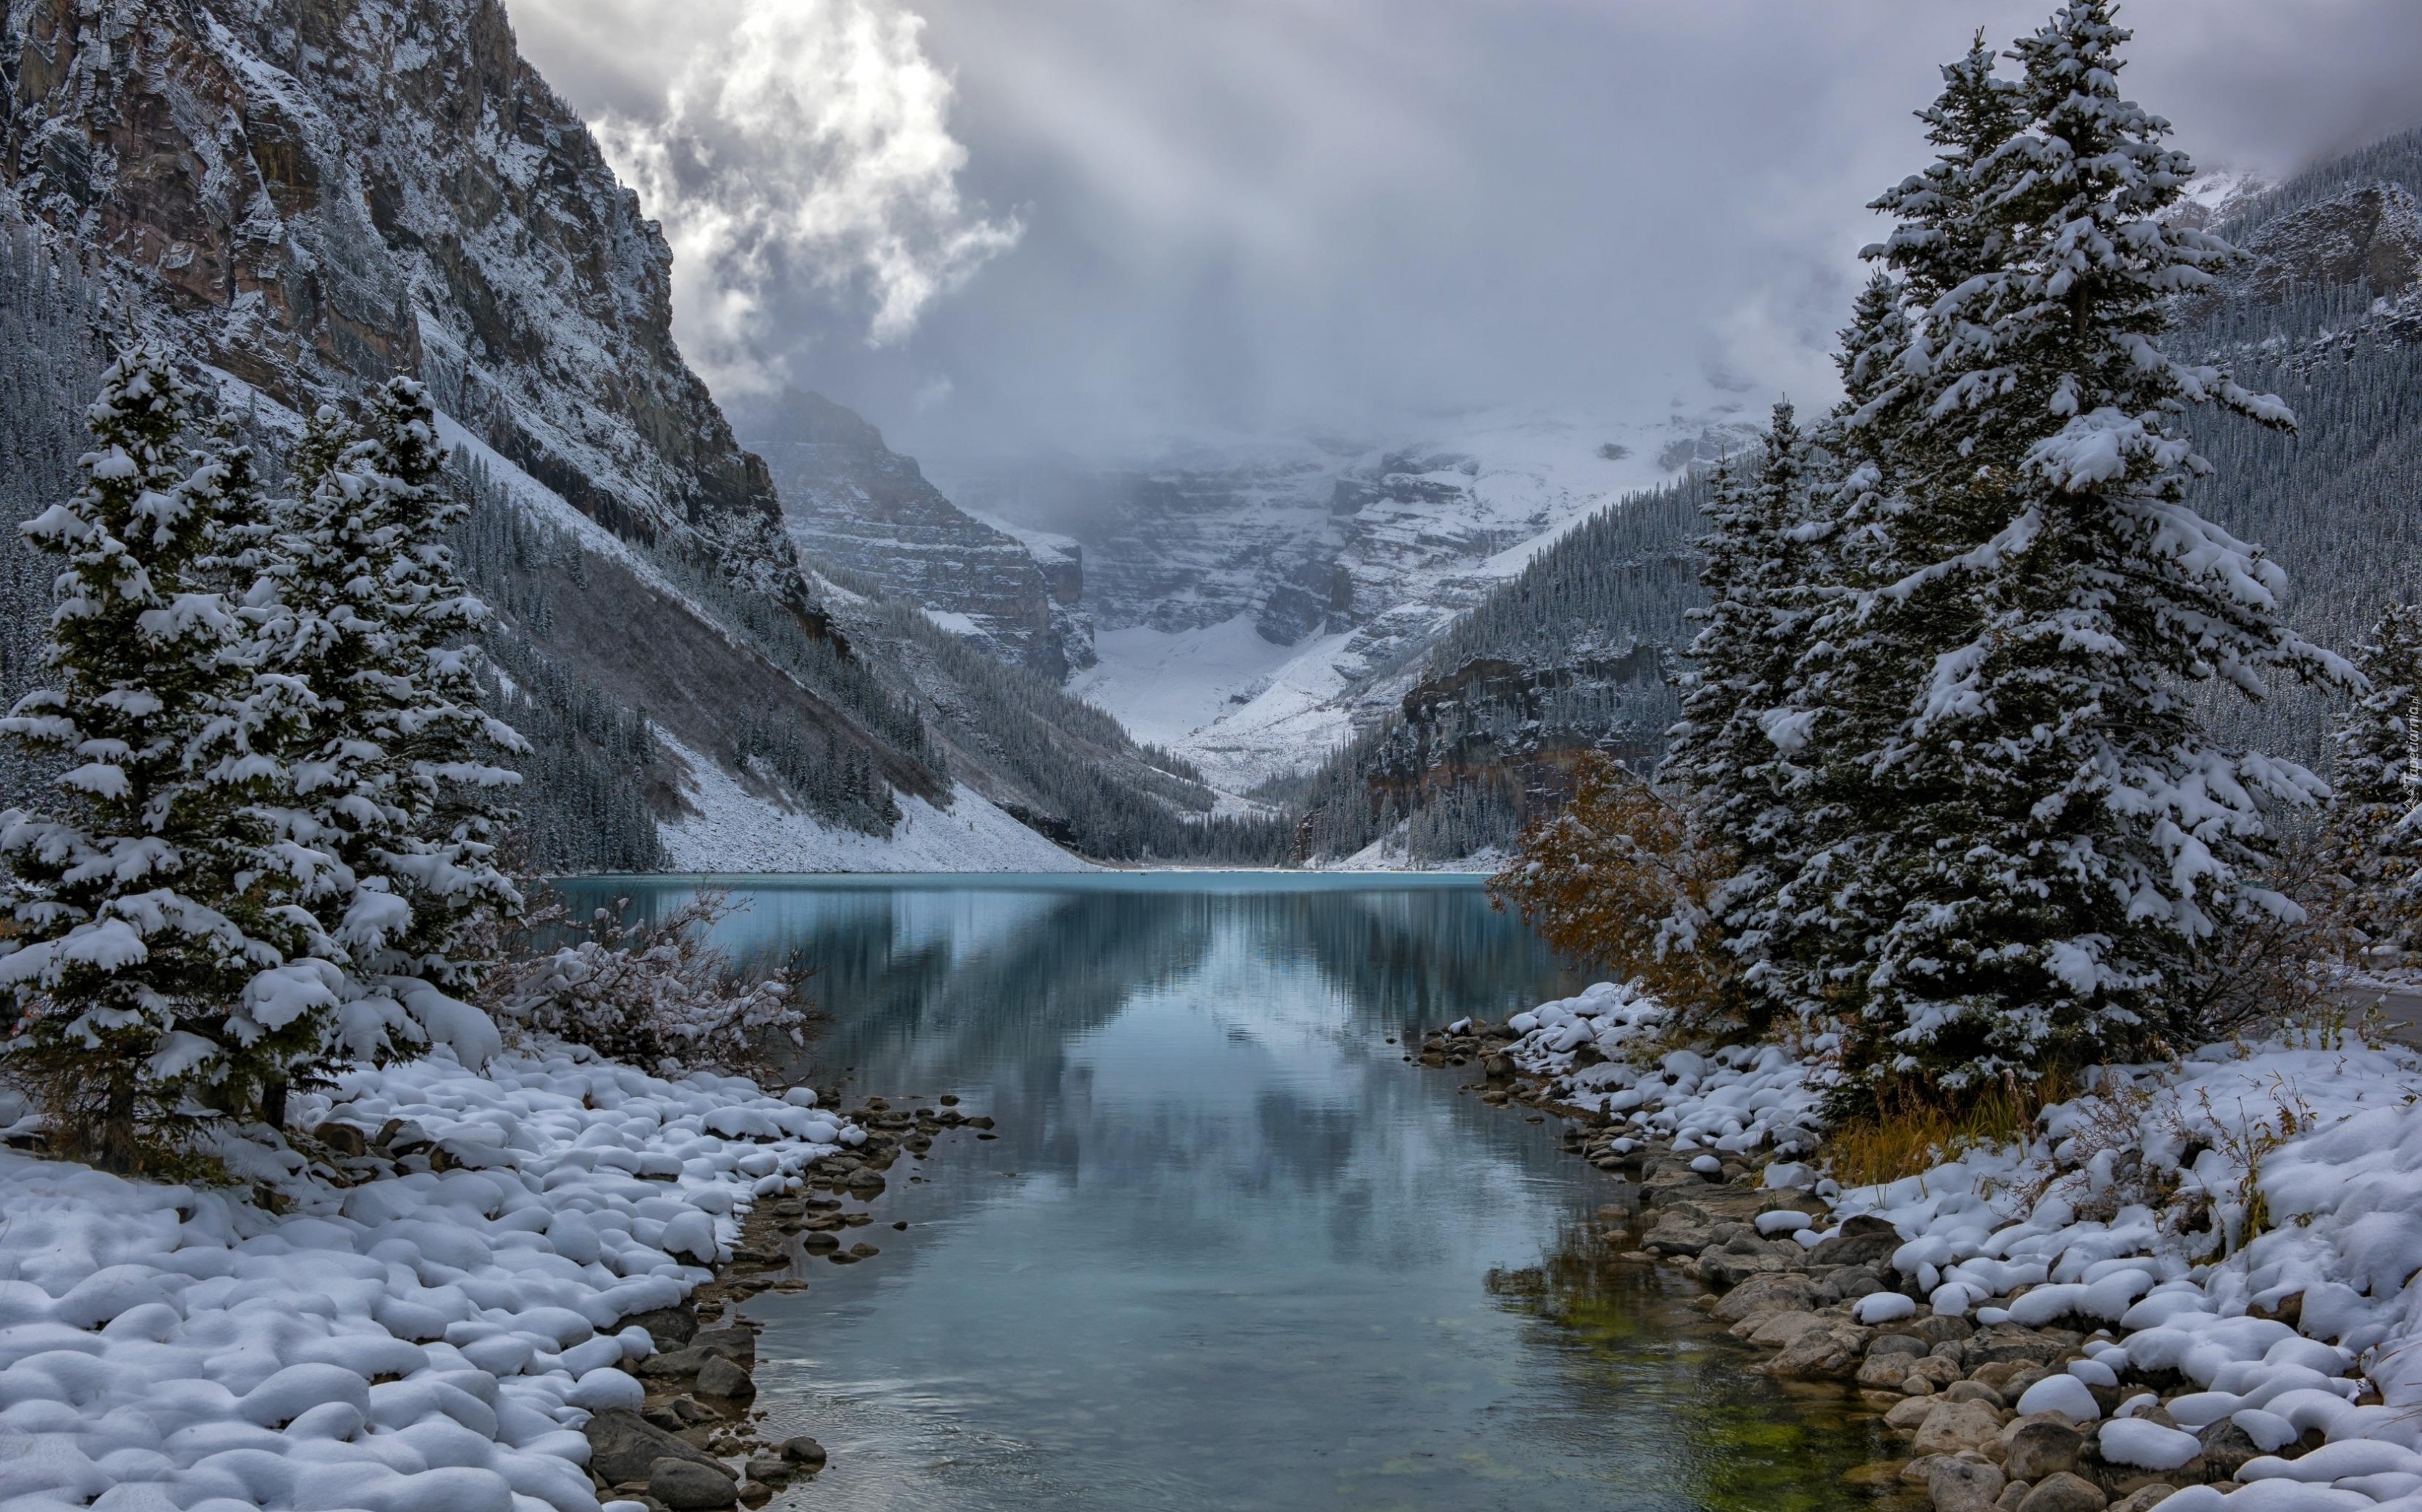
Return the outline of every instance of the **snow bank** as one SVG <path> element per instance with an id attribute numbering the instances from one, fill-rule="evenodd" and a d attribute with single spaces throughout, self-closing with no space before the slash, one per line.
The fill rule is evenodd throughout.
<path id="1" fill-rule="evenodd" d="M 897 797 L 902 815 L 889 840 L 822 823 L 807 812 L 784 809 L 747 791 L 730 772 L 659 729 L 655 733 L 689 769 L 684 793 L 696 813 L 662 826 L 662 837 L 675 872 L 706 874 L 820 873 L 1072 872 L 1095 870 L 1092 864 L 1056 845 L 963 783 L 955 786 L 952 806 L 946 811 L 910 795 Z"/>
<path id="2" fill-rule="evenodd" d="M 75 1165 L 0 1153 L 0 1504 L 11 1512 L 88 1506 L 112 1512 L 239 1512 L 257 1507 L 432 1512 L 597 1512 L 581 1426 L 591 1409 L 637 1405 L 638 1381 L 616 1367 L 653 1350 L 647 1332 L 617 1321 L 682 1299 L 737 1234 L 735 1214 L 858 1133 L 829 1113 L 761 1095 L 751 1082 L 701 1076 L 675 1084 L 564 1049 L 501 1057 L 483 1077 L 445 1057 L 350 1075 L 329 1094 L 295 1101 L 306 1125 L 332 1116 L 408 1148 L 432 1140 L 452 1169 L 378 1176 L 348 1187 L 286 1150 L 238 1149 L 238 1174 L 273 1185 L 291 1209 L 276 1216 L 217 1190 L 124 1180 Z"/>
<path id="3" fill-rule="evenodd" d="M 2118 1334 L 2029 1390 L 2017 1406 L 2092 1422 L 2102 1416 L 2089 1388 L 2175 1372 L 2189 1384 L 2165 1405 L 2184 1431 L 2231 1421 L 2265 1451 L 2284 1451 L 2316 1429 L 2328 1442 L 2308 1456 L 2257 1459 L 2241 1471 L 2242 1490 L 2199 1488 L 2165 1504 L 2174 1512 L 2267 1512 L 2302 1505 L 2421 1507 L 2422 1406 L 2422 1053 L 2330 1031 L 2207 1048 L 2168 1066 L 2101 1068 L 2085 1095 L 2045 1110 L 2041 1134 L 2025 1145 L 1977 1149 L 1901 1182 L 1845 1191 L 1821 1182 L 1832 1219 L 1794 1235 L 1812 1248 L 1857 1214 L 1886 1219 L 1905 1239 L 1890 1262 L 1940 1314 L 1974 1316 L 1979 1324 L 2080 1325 Z M 1771 1047 L 1660 1053 L 1668 1015 L 1653 999 L 1604 983 L 1513 1018 L 1515 1062 L 1554 1081 L 1560 1100 L 1628 1119 L 1642 1137 L 1725 1151 L 1813 1149 L 1817 1100 L 1810 1067 Z M 2095 1430 L 2106 1459 L 2159 1472 L 2188 1463 L 2190 1435 L 2129 1414 Z M 1775 1163 L 1770 1184 L 1808 1185 L 1810 1167 Z"/>
<path id="4" fill-rule="evenodd" d="M 1629 1129 L 1614 1147 L 1623 1154 L 1647 1141 L 1670 1142 L 1679 1153 L 1703 1149 L 1744 1155 L 1765 1149 L 1783 1157 L 1815 1149 L 1822 1088 L 1811 1083 L 1809 1064 L 1779 1046 L 1738 1047 L 1707 1053 L 1684 1048 L 1655 1054 L 1668 1029 L 1668 1010 L 1628 985 L 1600 983 L 1573 998 L 1548 1002 L 1510 1019 L 1507 1026 L 1520 1036 L 1507 1051 L 1520 1068 L 1555 1082 L 1560 1101 L 1614 1117 Z"/>

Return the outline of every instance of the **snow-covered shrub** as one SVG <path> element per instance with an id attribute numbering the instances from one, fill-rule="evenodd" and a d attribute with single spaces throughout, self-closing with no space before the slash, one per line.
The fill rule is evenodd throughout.
<path id="1" fill-rule="evenodd" d="M 759 976 L 742 972 L 709 937 L 713 926 L 732 910 L 722 894 L 702 894 L 652 921 L 633 919 L 628 898 L 574 920 L 559 903 L 540 907 L 523 922 L 526 932 L 576 937 L 549 950 L 493 968 L 484 985 L 488 1001 L 496 1015 L 523 1030 L 586 1046 L 614 1060 L 662 1072 L 705 1068 L 744 1075 L 771 1070 L 783 1047 L 804 1044 L 800 985 L 806 972 L 791 969 Z"/>

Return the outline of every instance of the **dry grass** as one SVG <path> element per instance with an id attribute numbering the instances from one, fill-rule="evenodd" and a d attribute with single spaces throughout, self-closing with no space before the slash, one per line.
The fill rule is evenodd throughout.
<path id="1" fill-rule="evenodd" d="M 2005 1083 L 1958 1094 L 1909 1095 L 1894 1097 L 1879 1114 L 1841 1126 L 1828 1135 L 1823 1148 L 1828 1172 L 1846 1189 L 1881 1184 L 1919 1174 L 1973 1148 L 2012 1143 L 2027 1137 L 2042 1107 L 2064 1097 L 2064 1088 L 2047 1081 L 2025 1084 Z"/>

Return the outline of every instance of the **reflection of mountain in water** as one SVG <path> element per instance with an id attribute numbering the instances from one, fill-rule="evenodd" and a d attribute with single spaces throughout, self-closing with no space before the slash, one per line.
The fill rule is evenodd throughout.
<path id="1" fill-rule="evenodd" d="M 1419 1210 L 1411 1191 L 1441 1177 L 1502 1114 L 1461 1098 L 1442 1125 L 1425 1073 L 1408 1076 L 1390 1037 L 1469 1014 L 1499 1016 L 1572 988 L 1546 948 L 1475 889 L 1338 887 L 1181 890 L 1165 886 L 1002 889 L 779 883 L 748 890 L 720 939 L 742 961 L 800 960 L 816 969 L 810 985 L 822 1020 L 802 1069 L 819 1086 L 854 1095 L 966 1094 L 999 1121 L 999 1142 L 985 1144 L 984 1167 L 1154 1187 L 1136 1220 L 1166 1236 L 1189 1233 L 1206 1253 L 1237 1241 L 1227 1210 L 1240 1199 L 1277 1203 L 1332 1249 L 1410 1253 L 1434 1247 L 1434 1236 L 1389 1224 L 1386 1215 Z M 629 884 L 643 914 L 686 896 L 686 886 Z M 1499 1205 L 1485 1189 L 1472 1193 L 1476 1218 Z"/>
<path id="2" fill-rule="evenodd" d="M 810 1293 L 768 1303 L 763 1401 L 800 1429 L 846 1443 L 818 1493 L 868 1512 L 1121 1512 L 1129 1507 L 1392 1505 L 1426 1512 L 1566 1505 L 1681 1512 L 1751 1506 L 1851 1512 L 1838 1471 L 1872 1447 L 1842 1421 L 1738 1368 L 1746 1358 L 1644 1268 L 1611 1266 L 1589 1215 L 1624 1195 L 1619 1182 L 1556 1151 L 1558 1128 L 1455 1093 L 1474 1075 L 1406 1065 L 1406 1032 L 1468 1013 L 1497 1014 L 1571 988 L 1550 955 L 1475 889 L 1142 874 L 1031 885 L 766 881 L 724 930 L 735 953 L 806 956 L 827 1020 L 810 1060 L 820 1087 L 846 1070 L 850 1093 L 954 1095 L 999 1122 L 992 1142 L 956 1134 L 896 1166 L 872 1210 L 880 1262 L 818 1274 Z M 640 903 L 661 908 L 684 890 L 668 881 Z"/>

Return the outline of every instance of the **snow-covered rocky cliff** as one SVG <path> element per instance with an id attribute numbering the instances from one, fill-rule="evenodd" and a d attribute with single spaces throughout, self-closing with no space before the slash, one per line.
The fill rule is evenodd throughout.
<path id="1" fill-rule="evenodd" d="M 734 415 L 746 442 L 766 459 L 778 488 L 791 538 L 811 560 L 869 581 L 885 592 L 922 606 L 999 655 L 1059 680 L 1070 667 L 1045 569 L 1023 542 L 966 513 L 925 479 L 915 461 L 889 449 L 877 429 L 851 411 L 818 395 L 793 388 L 768 399 L 735 402 Z"/>
<path id="2" fill-rule="evenodd" d="M 1588 424 L 1540 418 L 1487 418 L 1446 429 L 1423 443 L 1362 449 L 1340 443 L 1266 449 L 1250 457 L 1197 451 L 1157 469 L 1080 475 L 1037 469 L 970 477 L 958 486 L 973 509 L 1070 536 L 1084 549 L 1084 606 L 1093 620 L 1100 665 L 1072 677 L 1071 688 L 1119 716 L 1140 738 L 1164 745 L 1197 764 L 1216 784 L 1237 791 L 1310 766 L 1394 708 L 1419 677 L 1414 665 L 1461 617 L 1514 577 L 1547 543 L 1617 499 L 1743 444 L 1742 412 L 1718 402 L 1648 424 Z"/>
<path id="3" fill-rule="evenodd" d="M 70 482 L 94 348 L 135 327 L 181 351 L 274 460 L 305 416 L 401 370 L 427 382 L 476 507 L 456 548 L 476 587 L 497 609 L 498 707 L 534 740 L 521 795 L 538 863 L 554 869 L 1053 866 L 1070 859 L 1047 836 L 1099 846 L 1109 811 L 1121 835 L 1166 829 L 1214 802 L 1197 783 L 1146 768 L 1123 733 L 1059 696 L 1056 648 L 1068 609 L 1023 545 L 925 496 L 1018 581 L 991 612 L 999 634 L 1050 665 L 1039 686 L 936 674 L 941 657 L 885 630 L 863 651 L 831 622 L 831 585 L 804 570 L 765 463 L 744 449 L 672 339 L 668 250 L 581 122 L 525 61 L 496 0 L 7 0 L 0 47 L 0 329 L 32 333 L 0 353 L 13 403 L 0 440 L 57 477 L 13 478 L 0 497 L 29 513 Z M 860 478 L 917 493 L 917 470 L 861 424 Z M 8 612 L 20 631 L 39 616 L 13 536 L 0 536 Z M 12 699 L 39 664 L 25 634 L 0 647 L 0 693 Z M 1100 756 L 1094 774 L 1035 754 L 1066 748 Z M 971 736 L 965 714 L 980 683 L 989 729 Z M 984 843 L 937 844 L 972 822 Z"/>
<path id="4" fill-rule="evenodd" d="M 5 66 L 9 107 L 0 130 L 0 172 L 26 209 L 100 256 L 153 325 L 191 354 L 299 411 L 402 370 L 424 377 L 448 415 L 617 534 L 702 555 L 766 591 L 800 596 L 771 483 L 761 462 L 740 449 L 702 383 L 682 359 L 670 335 L 669 250 L 573 112 L 519 56 L 504 8 L 493 0 L 9 0 Z"/>

